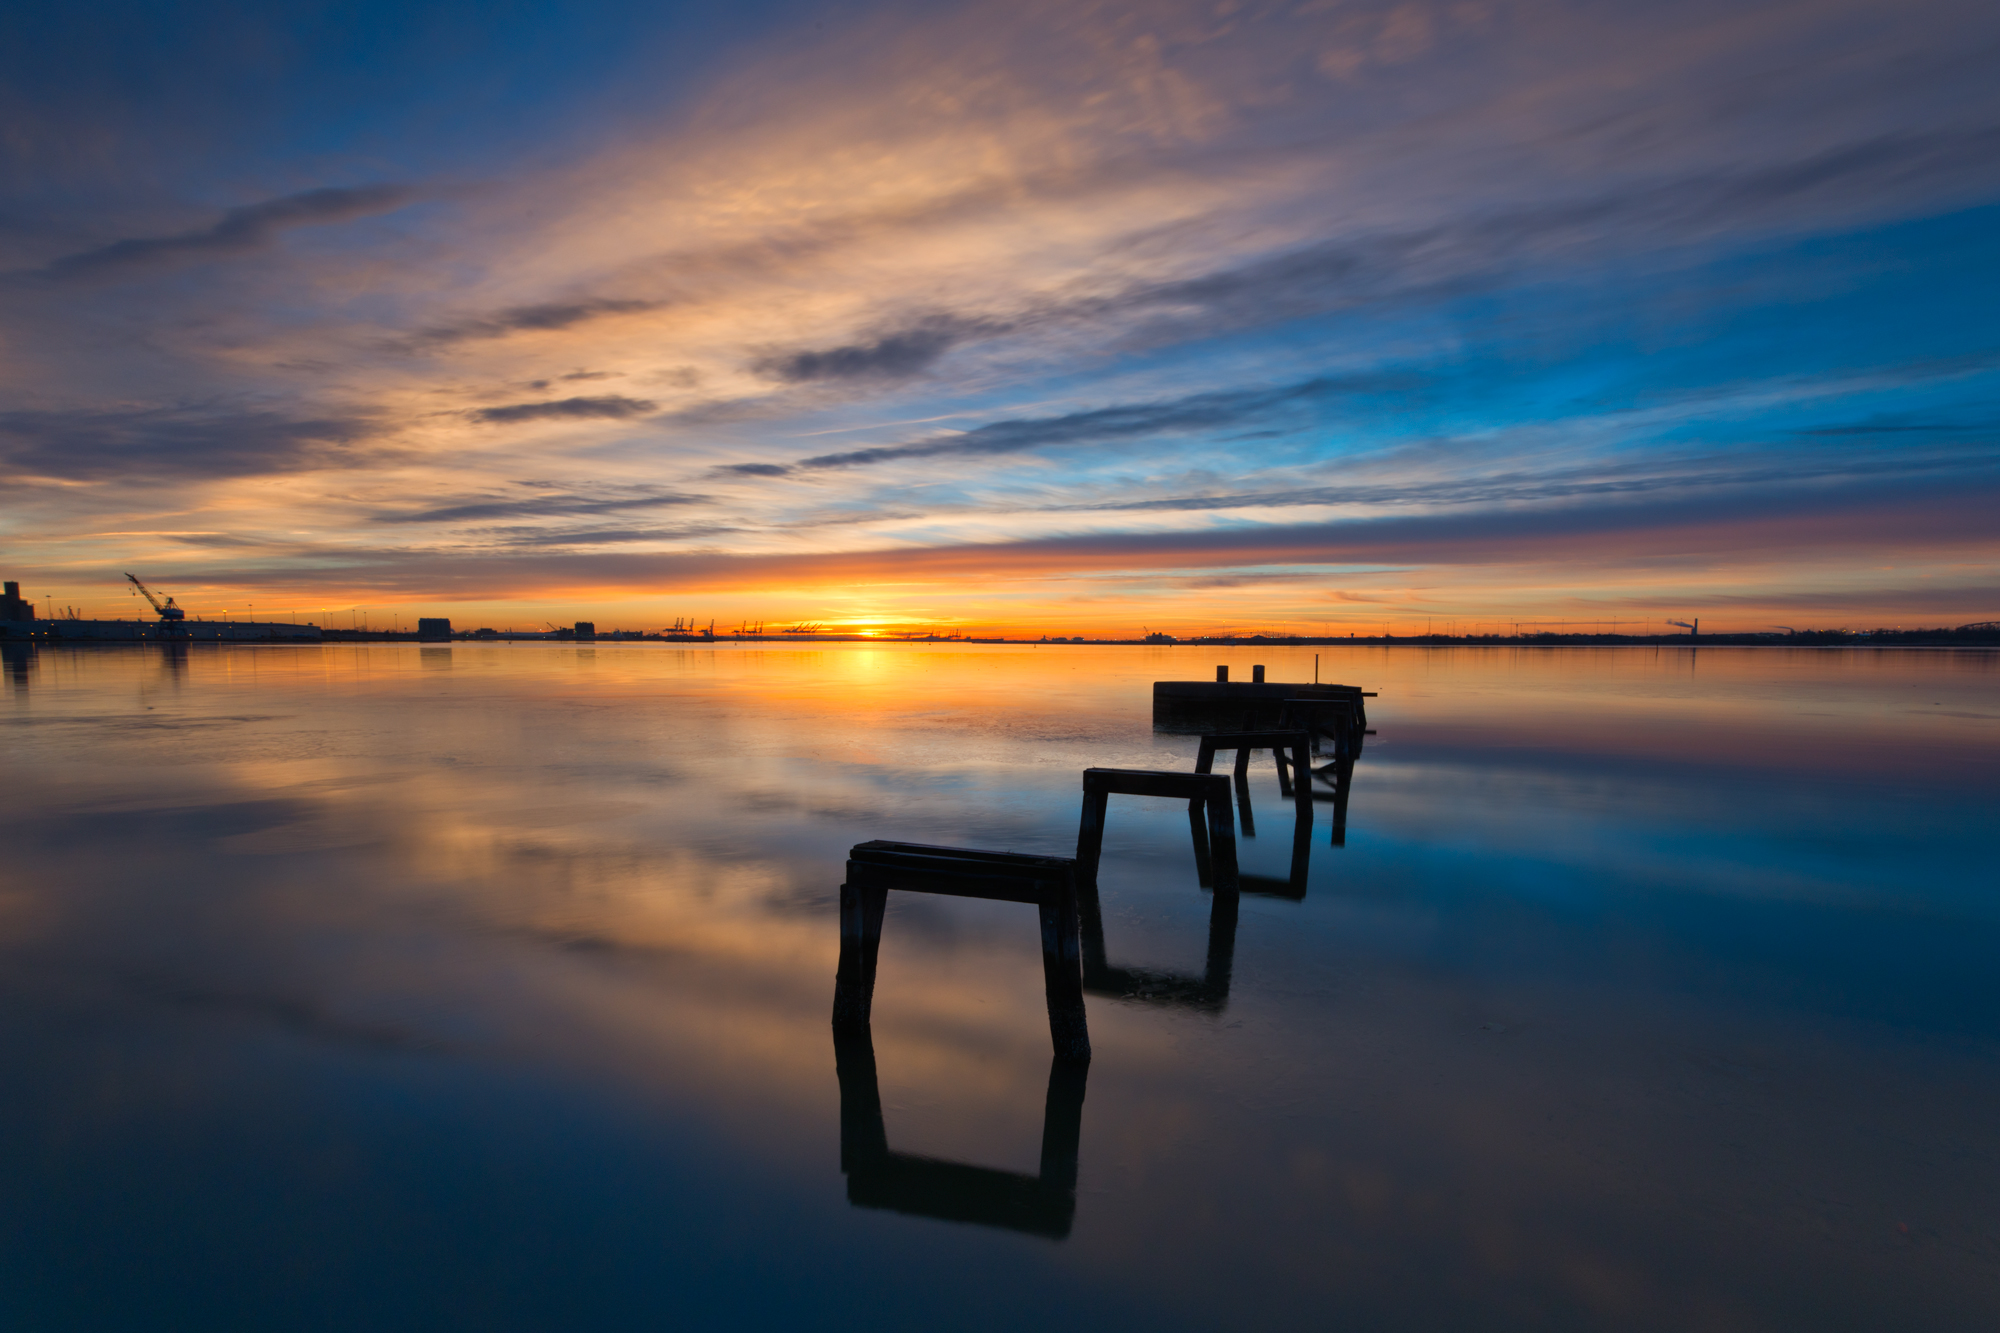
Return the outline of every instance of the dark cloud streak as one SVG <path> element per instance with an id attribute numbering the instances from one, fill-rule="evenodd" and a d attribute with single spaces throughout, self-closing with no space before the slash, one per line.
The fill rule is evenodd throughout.
<path id="1" fill-rule="evenodd" d="M 1502 287 L 1539 264 L 1571 268 L 1634 252 L 1655 252 L 1725 234 L 1739 239 L 1745 230 L 1824 229 L 1831 216 L 1879 207 L 1881 201 L 1914 192 L 1983 196 L 2000 184 L 1992 164 L 2000 158 L 2000 127 L 1979 127 L 1953 131 L 1884 135 L 1783 163 L 1636 182 L 1618 189 L 1527 208 L 1497 209 L 1435 225 L 1343 238 L 1283 252 L 1193 277 L 1135 285 L 1111 294 L 1069 297 L 1035 313 L 1035 319 L 1090 320 L 1154 312 L 1163 324 L 1140 342 L 1183 337 L 1190 321 L 1207 337 L 1224 327 L 1264 324 L 1374 305 L 1434 301 Z"/>
<path id="2" fill-rule="evenodd" d="M 654 411 L 657 407 L 656 402 L 613 395 L 606 395 L 509 405 L 473 411 L 470 415 L 476 420 L 492 424 L 509 424 L 542 419 L 627 419 Z"/>
<path id="3" fill-rule="evenodd" d="M 792 383 L 835 380 L 895 380 L 911 378 L 924 371 L 953 346 L 976 334 L 1000 332 L 1004 326 L 978 321 L 936 317 L 862 343 L 771 356 L 757 363 L 755 368 L 765 376 Z"/>
<path id="4" fill-rule="evenodd" d="M 374 521 L 386 523 L 446 522 L 514 517 L 553 517 L 602 514 L 704 503 L 709 498 L 701 495 L 652 493 L 634 496 L 595 497 L 557 494 L 520 499 L 479 500 L 404 513 L 377 514 Z"/>
<path id="5" fill-rule="evenodd" d="M 417 343 L 442 343 L 499 338 L 515 333 L 561 331 L 595 319 L 655 310 L 666 303 L 659 301 L 635 299 L 592 298 L 582 300 L 525 305 L 503 309 L 492 314 L 422 331 L 416 338 Z"/>
<path id="6" fill-rule="evenodd" d="M 1754 467 L 1716 467 L 1717 460 L 1684 460 L 1677 471 L 1670 460 L 1621 468 L 1607 467 L 1539 474 L 1517 473 L 1389 486 L 1339 486 L 1051 506 L 1035 512 L 1188 512 L 1302 506 L 1364 505 L 1379 506 L 1506 504 L 1652 493 L 1684 489 L 1730 487 L 1791 487 L 1813 482 L 1874 476 L 1913 477 L 1945 471 L 1988 471 L 2000 468 L 2000 453 L 1982 452 L 1917 458 L 1905 454 L 1889 457 L 1780 458 Z"/>
<path id="7" fill-rule="evenodd" d="M 290 417 L 278 412 L 179 407 L 114 411 L 0 411 L 0 462 L 14 472 L 76 480 L 167 478 L 194 480 L 257 475 L 332 466 L 350 467 L 374 460 L 380 452 L 354 448 L 377 433 L 375 423 L 363 416 Z"/>
<path id="8" fill-rule="evenodd" d="M 168 236 L 127 239 L 54 261 L 41 271 L 44 276 L 60 280 L 136 273 L 199 260 L 244 254 L 267 248 L 283 230 L 299 226 L 337 223 L 395 210 L 410 202 L 414 192 L 404 185 L 323 188 L 230 210 L 210 228 Z"/>
<path id="9" fill-rule="evenodd" d="M 470 538 L 486 538 L 504 549 L 528 549 L 610 545 L 654 541 L 676 541 L 730 534 L 744 531 L 736 525 L 716 523 L 657 528 L 610 528 L 570 529 L 523 526 L 468 530 L 460 535 Z"/>
<path id="10" fill-rule="evenodd" d="M 1852 551 L 1858 542 L 1882 550 L 1978 549 L 1990 544 L 1993 514 L 2000 503 L 2000 477 L 1939 479 L 1903 485 L 1866 480 L 1824 488 L 1532 509 L 1528 508 L 1149 533 L 1099 533 L 1020 541 L 778 555 L 739 555 L 717 552 L 495 554 L 438 550 L 350 551 L 310 571 L 229 572 L 232 580 L 421 590 L 430 596 L 484 595 L 497 583 L 516 591 L 547 587 L 764 587 L 775 579 L 841 582 L 1071 577 L 1085 573 L 1149 574 L 1256 566 L 1494 567 L 1551 563 L 1600 571 L 1622 565 L 1715 567 L 1744 557 L 1805 559 L 1828 550 Z M 183 580 L 208 576 L 180 570 Z"/>
<path id="11" fill-rule="evenodd" d="M 1045 447 L 1090 443 L 1223 428 L 1293 407 L 1347 397 L 1406 391 L 1420 383 L 1416 376 L 1393 371 L 1345 376 L 1323 376 L 1287 385 L 1203 393 L 1160 402 L 1122 405 L 1054 417 L 1001 420 L 957 434 L 935 436 L 909 444 L 878 447 L 806 458 L 793 465 L 799 469 L 820 470 L 872 465 L 899 460 L 949 456 L 985 456 L 1015 453 Z M 753 465 L 760 475 L 773 475 L 765 465 Z"/>

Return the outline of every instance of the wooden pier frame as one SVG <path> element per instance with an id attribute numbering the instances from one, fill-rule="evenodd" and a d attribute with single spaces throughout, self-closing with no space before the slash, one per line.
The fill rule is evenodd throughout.
<path id="1" fill-rule="evenodd" d="M 1246 837 L 1256 836 L 1248 789 L 1248 767 L 1254 750 L 1267 749 L 1272 750 L 1282 793 L 1295 801 L 1297 819 L 1309 825 L 1312 820 L 1310 783 L 1295 784 L 1288 773 L 1287 754 L 1291 761 L 1290 767 L 1302 776 L 1310 774 L 1310 734 L 1304 730 L 1287 731 L 1221 732 L 1204 735 L 1200 741 L 1196 766 L 1197 774 L 1211 773 L 1217 751 L 1234 750 L 1236 755 L 1233 774 L 1242 831 Z"/>
<path id="2" fill-rule="evenodd" d="M 1249 758 L 1255 749 L 1272 749 L 1282 794 L 1294 802 L 1295 814 L 1292 858 L 1288 878 L 1281 881 L 1259 876 L 1238 876 L 1241 891 L 1301 900 L 1305 896 L 1313 815 L 1312 767 L 1310 761 L 1311 734 L 1305 731 L 1215 732 L 1202 737 L 1196 765 L 1197 773 L 1210 773 L 1217 751 L 1235 750 L 1233 778 L 1243 836 L 1255 837 L 1248 779 Z"/>
<path id="3" fill-rule="evenodd" d="M 1304 724 L 1316 743 L 1323 738 L 1333 740 L 1333 757 L 1330 762 L 1305 770 L 1308 799 L 1332 804 L 1330 846 L 1345 846 L 1345 826 L 1354 768 L 1366 733 L 1365 718 L 1358 708 L 1341 701 L 1301 698 L 1285 700 L 1281 716 L 1287 723 Z M 1327 793 L 1311 788 L 1315 777 L 1334 788 Z"/>
<path id="4" fill-rule="evenodd" d="M 1075 864 L 1079 886 L 1095 887 L 1110 794 L 1186 799 L 1200 884 L 1233 894 L 1240 889 L 1229 780 L 1221 775 L 1155 770 L 1089 768 L 1082 773 L 1083 799 Z"/>
<path id="5" fill-rule="evenodd" d="M 836 1069 L 841 1099 L 841 1170 L 847 1178 L 847 1198 L 855 1206 L 1008 1229 L 1058 1240 L 1068 1237 L 1075 1216 L 1081 1122 L 1089 1066 L 1059 1059 L 1052 1062 L 1045 1106 L 1039 1170 L 1037 1176 L 899 1152 L 889 1147 L 871 1036 L 866 1032 L 835 1036 Z"/>
<path id="6" fill-rule="evenodd" d="M 1282 700 L 1279 716 L 1281 727 L 1306 730 L 1316 751 L 1322 739 L 1333 741 L 1335 759 L 1351 762 L 1359 757 L 1366 731 L 1365 714 L 1358 700 L 1295 697 Z"/>
<path id="7" fill-rule="evenodd" d="M 840 899 L 841 943 L 832 1020 L 835 1031 L 851 1035 L 868 1031 L 886 898 L 890 889 L 1032 904 L 1039 908 L 1046 998 L 1052 1043 L 1057 1060 L 1089 1062 L 1091 1055 L 1083 997 L 1078 919 L 1076 862 L 1068 858 L 934 846 L 876 840 L 852 847 Z"/>

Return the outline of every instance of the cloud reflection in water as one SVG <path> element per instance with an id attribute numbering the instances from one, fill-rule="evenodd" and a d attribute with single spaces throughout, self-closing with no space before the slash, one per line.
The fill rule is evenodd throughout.
<path id="1" fill-rule="evenodd" d="M 874 836 L 1064 853 L 1075 837 L 1076 772 L 1087 764 L 1190 768 L 1194 742 L 1150 729 L 1147 682 L 1209 674 L 1208 651 L 898 648 L 795 651 L 463 645 L 39 653 L 7 659 L 7 872 L 0 907 L 6 1248 L 23 1314 L 59 1326 L 293 1325 L 302 1300 L 340 1326 L 528 1328 L 676 1315 L 893 1327 L 1229 1323 L 1253 1306 L 1278 1327 L 1314 1324 L 1330 1309 L 1396 1327 L 1972 1324 L 1995 1294 L 1986 1203 L 1994 1193 L 1995 922 L 1979 876 L 1995 782 L 1994 659 L 1970 654 L 1361 651 L 1327 655 L 1321 675 L 1376 687 L 1374 739 L 1354 776 L 1347 847 L 1317 846 L 1304 899 L 1241 899 L 1222 1007 L 1094 994 L 1088 1116 L 1050 1090 L 1038 948 L 1016 905 L 891 898 L 868 1080 L 828 1058 L 835 894 L 847 846 Z M 1108 957 L 1212 982 L 1216 938 L 1173 802 L 1134 802 L 1110 823 L 1101 889 Z M 980 1182 L 1060 1247 L 935 1219 L 980 1194 L 947 1184 L 939 1207 L 904 1207 L 945 1176 Z M 1289 839 L 1244 840 L 1246 870 L 1282 875 Z M 1264 650 L 1274 679 L 1309 678 L 1308 654 Z M 1267 770 L 1255 799 L 1281 811 Z"/>

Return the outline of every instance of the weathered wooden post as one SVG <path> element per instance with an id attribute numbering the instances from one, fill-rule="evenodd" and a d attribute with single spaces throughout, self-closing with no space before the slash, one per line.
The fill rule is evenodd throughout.
<path id="1" fill-rule="evenodd" d="M 1082 986 L 1078 909 L 1073 876 L 1067 876 L 1061 893 L 1044 898 L 1039 905 L 1042 940 L 1046 1005 L 1053 1046 L 1058 1059 L 1087 1063 L 1092 1058 Z"/>
<path id="2" fill-rule="evenodd" d="M 1205 888 L 1213 885 L 1213 870 L 1208 829 L 1208 817 L 1205 797 L 1194 797 L 1188 801 L 1188 816 L 1198 884 Z"/>
<path id="3" fill-rule="evenodd" d="M 851 878 L 840 889 L 840 947 L 833 1021 L 835 1030 L 850 1034 L 867 1030 L 870 1021 L 875 975 L 887 894 L 886 886 L 858 884 Z"/>
<path id="4" fill-rule="evenodd" d="M 1238 816 L 1241 832 L 1246 838 L 1255 836 L 1254 820 L 1249 792 L 1248 769 L 1250 751 L 1246 748 L 1238 748 L 1233 769 L 1233 783 L 1236 792 Z"/>
<path id="5" fill-rule="evenodd" d="M 1331 820 L 1332 826 L 1330 846 L 1345 846 L 1345 829 L 1354 765 L 1352 759 L 1339 759 L 1325 767 L 1333 772 L 1332 783 L 1335 791 L 1330 795 L 1321 794 L 1320 799 L 1329 800 L 1333 807 Z"/>
<path id="6" fill-rule="evenodd" d="M 1213 886 L 1218 893 L 1233 893 L 1239 890 L 1239 871 L 1231 808 L 1231 794 L 1227 782 L 1220 782 L 1210 789 L 1207 799 L 1210 840 L 1210 856 Z"/>
<path id="7" fill-rule="evenodd" d="M 1094 786 L 1085 778 L 1076 855 L 1078 885 L 1095 886 L 1097 880 L 1096 869 L 1100 860 L 1108 809 L 1108 789 Z M 1206 863 L 1205 831 L 1196 826 L 1197 861 Z"/>

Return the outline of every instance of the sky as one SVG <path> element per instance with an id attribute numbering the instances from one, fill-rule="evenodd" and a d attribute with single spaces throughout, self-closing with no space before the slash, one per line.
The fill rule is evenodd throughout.
<path id="1" fill-rule="evenodd" d="M 1026 634 L 1371 633 L 1701 620 L 1704 630 L 1945 625 L 2000 617 L 2000 6 L 1968 0 L 1052 3 L 90 3 L 9 7 L 0 23 L 0 567 L 39 603 L 133 616 L 128 569 L 200 614 L 382 623 L 446 614 L 462 625 L 707 622 Z"/>

